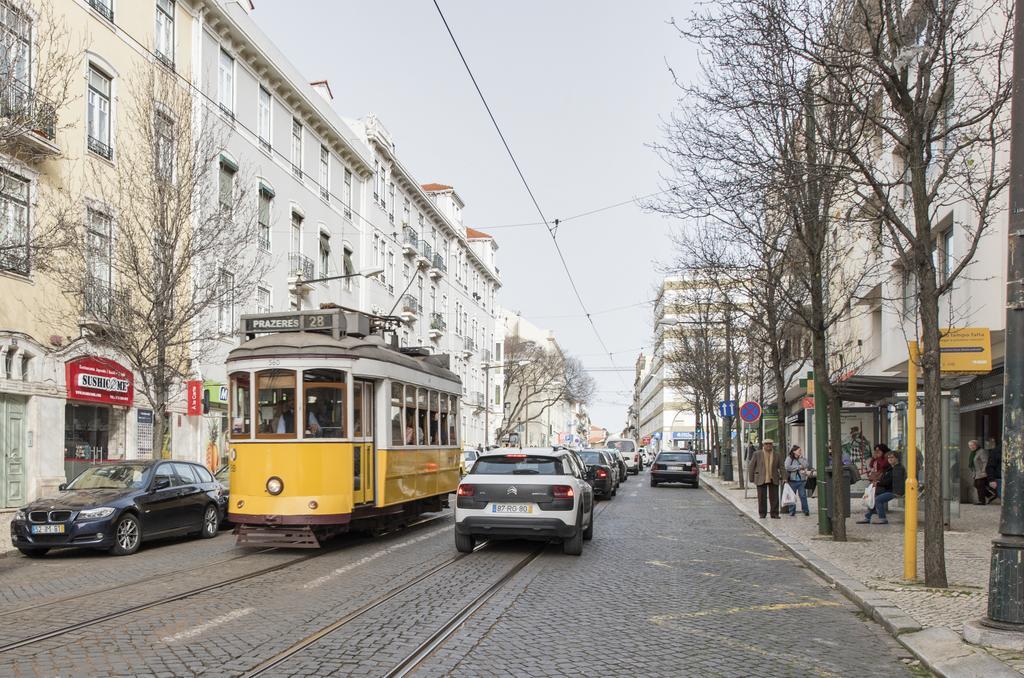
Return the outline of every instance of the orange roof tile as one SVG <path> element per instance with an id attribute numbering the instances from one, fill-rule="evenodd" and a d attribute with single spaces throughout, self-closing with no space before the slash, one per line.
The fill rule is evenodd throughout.
<path id="1" fill-rule="evenodd" d="M 436 192 L 440 191 L 453 190 L 453 187 L 451 186 L 438 183 L 429 183 L 421 185 L 421 188 L 426 192 Z"/>
<path id="2" fill-rule="evenodd" d="M 472 239 L 493 239 L 493 236 L 481 231 L 468 227 L 467 228 L 467 238 Z"/>

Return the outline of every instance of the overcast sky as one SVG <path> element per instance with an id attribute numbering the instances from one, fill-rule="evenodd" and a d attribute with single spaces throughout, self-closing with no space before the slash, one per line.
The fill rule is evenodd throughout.
<path id="1" fill-rule="evenodd" d="M 561 219 L 661 190 L 662 163 L 646 145 L 660 137 L 660 118 L 670 112 L 677 95 L 666 66 L 667 59 L 681 76 L 692 71 L 693 51 L 665 22 L 673 16 L 684 18 L 691 1 L 552 0 L 507 1 L 441 0 L 440 5 L 546 216 Z M 561 345 L 594 369 L 611 366 L 571 289 L 544 226 L 499 228 L 539 220 L 430 0 L 256 0 L 255 20 L 309 80 L 329 79 L 337 111 L 348 118 L 375 113 L 392 134 L 402 161 L 422 183 L 434 181 L 454 185 L 466 203 L 465 224 L 495 235 L 503 284 L 499 301 L 539 326 L 552 329 Z M 671 258 L 669 234 L 678 225 L 630 205 L 569 221 L 559 228 L 557 237 L 584 300 L 617 366 L 631 369 L 642 346 L 649 345 L 652 336 L 650 300 L 659 281 L 658 266 Z M 634 375 L 631 371 L 593 373 L 600 389 L 590 410 L 594 423 L 617 433 L 624 425 Z"/>

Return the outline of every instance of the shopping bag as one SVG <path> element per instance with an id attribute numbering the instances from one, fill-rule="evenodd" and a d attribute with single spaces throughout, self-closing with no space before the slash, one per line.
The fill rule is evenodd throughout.
<path id="1" fill-rule="evenodd" d="M 797 496 L 791 485 L 786 482 L 782 494 L 781 503 L 783 507 L 788 506 L 792 506 L 796 504 Z"/>
<path id="2" fill-rule="evenodd" d="M 874 509 L 875 499 L 875 484 L 869 484 L 866 488 L 862 497 L 862 502 L 865 508 L 870 509 Z"/>

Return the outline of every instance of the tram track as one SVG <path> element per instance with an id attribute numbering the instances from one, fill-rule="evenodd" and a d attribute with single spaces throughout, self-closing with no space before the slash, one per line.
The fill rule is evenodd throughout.
<path id="1" fill-rule="evenodd" d="M 223 580 L 124 608 L 20 639 L 0 646 L 0 654 L 2 654 L 109 621 L 172 603 L 289 568 L 293 566 L 337 551 L 333 549 L 322 549 L 270 566 Z M 404 533 L 410 528 L 433 523 L 446 519 L 449 514 L 442 514 L 411 523 L 395 533 Z M 68 599 L 79 599 L 111 590 L 121 585 L 70 597 Z M 17 611 L 31 610 L 56 604 L 63 601 L 53 601 L 23 608 Z M 250 553 L 221 561 L 225 562 L 251 556 L 257 554 Z M 192 571 L 200 568 L 185 568 L 175 573 Z M 136 584 L 147 580 L 137 580 Z M 14 614 L 15 610 L 4 615 Z M 200 567 L 209 567 L 209 563 Z M 266 549 L 268 551 L 281 549 Z"/>
<path id="2" fill-rule="evenodd" d="M 543 542 L 504 571 L 489 587 L 447 618 L 443 624 L 384 675 L 390 678 L 406 677 L 415 670 L 461 628 L 497 593 L 516 577 L 519 573 L 542 555 L 550 542 Z M 495 542 L 488 541 L 477 546 L 471 554 L 460 554 L 450 557 L 409 581 L 396 587 L 309 635 L 242 674 L 243 678 L 253 678 L 266 675 L 332 634 L 462 560 L 487 548 Z M 605 503 L 595 513 L 595 519 L 602 514 L 609 504 Z"/>

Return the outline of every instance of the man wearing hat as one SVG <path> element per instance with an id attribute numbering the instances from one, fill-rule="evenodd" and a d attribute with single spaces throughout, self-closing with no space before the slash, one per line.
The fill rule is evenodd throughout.
<path id="1" fill-rule="evenodd" d="M 749 481 L 755 484 L 757 490 L 758 510 L 760 518 L 764 519 L 768 512 L 769 503 L 771 518 L 779 518 L 779 491 L 785 476 L 783 457 L 774 450 L 774 441 L 770 439 L 764 439 L 762 446 L 762 450 L 753 454 L 749 460 L 748 469 Z"/>

